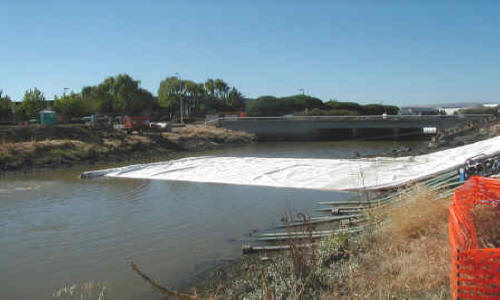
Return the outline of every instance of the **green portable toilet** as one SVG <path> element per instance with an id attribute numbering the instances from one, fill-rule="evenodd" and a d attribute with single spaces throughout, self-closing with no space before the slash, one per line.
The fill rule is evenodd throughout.
<path id="1" fill-rule="evenodd" d="M 39 119 L 40 125 L 51 126 L 57 125 L 57 113 L 54 111 L 48 110 L 44 110 L 39 112 Z"/>

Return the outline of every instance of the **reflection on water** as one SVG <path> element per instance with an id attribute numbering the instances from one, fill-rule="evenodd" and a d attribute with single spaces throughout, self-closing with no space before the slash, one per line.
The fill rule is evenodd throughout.
<path id="1" fill-rule="evenodd" d="M 255 229 L 264 229 L 278 224 L 282 213 L 286 211 L 309 213 L 318 201 L 329 201 L 347 198 L 347 194 L 334 192 L 177 182 L 98 178 L 90 180 L 79 180 L 78 175 L 81 170 L 77 168 L 43 173 L 36 175 L 18 175 L 0 178 L 0 271 L 0 299 L 50 299 L 55 292 L 66 286 L 70 288 L 74 283 L 105 282 L 110 299 L 160 299 L 141 279 L 129 269 L 128 263 L 133 260 L 148 274 L 173 287 L 185 287 L 196 276 L 219 261 L 237 257 L 240 253 L 239 237 Z M 300 157 L 350 156 L 352 147 L 343 145 L 334 151 L 335 143 L 313 143 L 314 147 L 286 143 L 281 145 L 281 150 L 287 158 L 294 153 Z M 275 157 L 281 152 L 278 144 L 265 144 L 221 151 L 214 154 L 223 155 L 244 156 L 248 154 Z M 371 152 L 387 150 L 392 144 L 383 147 L 373 145 Z M 312 149 L 308 155 L 305 149 Z"/>
<path id="2" fill-rule="evenodd" d="M 98 300 L 103 300 L 107 298 L 108 293 L 108 289 L 106 283 L 96 282 L 91 281 L 82 283 L 67 285 L 57 289 L 52 293 L 52 297 L 56 299 L 63 300 L 89 300 L 93 299 Z"/>

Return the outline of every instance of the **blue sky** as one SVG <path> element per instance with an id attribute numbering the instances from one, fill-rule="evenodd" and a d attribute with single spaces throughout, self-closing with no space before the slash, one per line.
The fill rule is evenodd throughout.
<path id="1" fill-rule="evenodd" d="M 202 81 L 208 78 L 221 78 L 238 88 L 248 97 L 272 94 L 282 96 L 298 93 L 298 88 L 304 88 L 308 94 L 327 100 L 334 97 L 340 100 L 401 105 L 471 101 L 500 102 L 500 1 L 264 1 L 159 1 L 22 1 L 0 0 L 0 89 L 15 99 L 20 99 L 27 88 L 38 87 L 50 98 L 55 94 L 60 95 L 65 87 L 78 92 L 83 86 L 97 84 L 108 76 L 124 73 L 142 81 L 142 86 L 156 94 L 160 81 L 179 72 L 183 78 Z"/>

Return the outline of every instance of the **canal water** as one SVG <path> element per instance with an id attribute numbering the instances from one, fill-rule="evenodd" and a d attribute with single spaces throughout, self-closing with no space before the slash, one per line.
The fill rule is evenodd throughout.
<path id="1" fill-rule="evenodd" d="M 48 171 L 25 175 L 13 174 L 0 178 L 0 299 L 80 299 L 80 294 L 92 293 L 92 299 L 97 299 L 99 292 L 105 289 L 106 299 L 162 299 L 129 268 L 129 262 L 133 261 L 147 274 L 168 286 L 182 289 L 187 287 L 213 266 L 240 256 L 241 236 L 256 229 L 265 229 L 278 224 L 282 213 L 310 212 L 319 201 L 346 200 L 351 194 L 338 192 L 178 182 L 101 178 L 82 180 L 77 177 L 83 170 L 104 168 L 110 165 Z M 385 153 L 403 144 L 391 142 L 312 142 L 308 143 L 264 143 L 191 155 L 311 158 L 351 158 L 356 150 L 362 155 L 376 155 Z M 415 146 L 416 142 L 405 142 L 405 146 Z"/>

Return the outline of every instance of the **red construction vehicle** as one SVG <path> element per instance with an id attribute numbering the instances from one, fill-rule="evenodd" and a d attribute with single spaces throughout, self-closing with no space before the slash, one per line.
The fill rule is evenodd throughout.
<path id="1" fill-rule="evenodd" d="M 118 121 L 122 121 L 119 124 L 115 124 L 114 128 L 117 129 L 121 129 L 125 130 L 130 134 L 134 131 L 142 132 L 142 130 L 149 128 L 149 126 L 150 122 L 148 117 L 142 116 L 124 116 Z M 115 118 L 115 120 L 117 119 L 119 118 Z"/>

